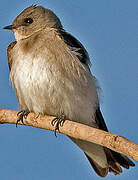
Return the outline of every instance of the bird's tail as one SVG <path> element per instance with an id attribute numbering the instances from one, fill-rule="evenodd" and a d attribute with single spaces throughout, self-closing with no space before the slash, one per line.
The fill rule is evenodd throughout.
<path id="1" fill-rule="evenodd" d="M 91 165 L 95 171 L 99 176 L 104 177 L 110 172 L 114 173 L 116 175 L 121 173 L 122 171 L 122 170 L 121 166 L 127 169 L 129 169 L 130 166 L 135 166 L 135 165 L 130 159 L 123 155 L 113 151 L 109 149 L 93 143 L 88 142 L 83 140 L 79 140 L 77 139 L 71 138 L 73 142 L 74 142 L 83 150 Z"/>

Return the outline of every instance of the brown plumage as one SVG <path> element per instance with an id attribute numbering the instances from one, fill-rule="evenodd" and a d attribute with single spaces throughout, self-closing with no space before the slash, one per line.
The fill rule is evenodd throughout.
<path id="1" fill-rule="evenodd" d="M 8 48 L 8 62 L 10 70 L 10 78 L 13 86 L 16 92 L 19 106 L 22 110 L 29 112 L 33 111 L 37 114 L 47 114 L 55 116 L 58 116 L 63 113 L 66 117 L 68 119 L 108 131 L 100 110 L 99 105 L 98 90 L 96 80 L 90 71 L 90 60 L 87 52 L 81 43 L 75 38 L 64 30 L 59 19 L 52 11 L 39 6 L 31 6 L 26 9 L 13 21 L 12 25 L 5 27 L 5 29 L 11 29 L 14 33 L 17 42 L 12 42 Z M 122 172 L 121 166 L 128 168 L 135 164 L 130 160 L 127 157 L 96 144 L 81 140 L 71 138 L 84 152 L 95 171 L 99 176 L 104 177 L 110 172 L 117 174 Z"/>

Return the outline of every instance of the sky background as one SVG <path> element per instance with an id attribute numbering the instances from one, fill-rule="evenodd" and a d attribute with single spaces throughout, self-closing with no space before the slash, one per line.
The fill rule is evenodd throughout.
<path id="1" fill-rule="evenodd" d="M 5 0 L 1 2 L 0 11 L 0 36 L 1 40 L 0 47 L 0 108 L 4 108 L 18 110 L 17 99 L 9 81 L 9 72 L 6 53 L 6 48 L 14 39 L 13 33 L 2 29 L 5 26 L 11 24 L 15 17 L 25 8 L 33 4 L 41 5 L 54 11 L 61 20 L 65 29 L 79 39 L 84 45 L 89 53 L 91 59 L 92 65 L 91 69 L 93 73 L 97 78 L 101 89 L 101 109 L 110 132 L 119 134 L 137 143 L 138 141 L 138 0 L 89 0 L 85 1 L 77 0 L 41 0 L 37 1 L 29 0 L 11 0 L 13 1 Z M 4 124 L 0 126 L 0 180 L 53 180 L 57 179 L 62 180 L 100 180 L 101 178 L 97 176 L 84 155 L 81 150 L 64 135 L 58 134 L 57 139 L 51 131 L 24 126 L 17 126 Z M 135 162 L 137 167 L 126 170 L 120 175 L 116 176 L 109 174 L 104 180 L 136 180 L 138 177 L 138 163 Z"/>

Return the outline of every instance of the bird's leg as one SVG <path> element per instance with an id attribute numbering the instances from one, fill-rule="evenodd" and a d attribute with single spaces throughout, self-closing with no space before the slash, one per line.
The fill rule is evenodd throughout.
<path id="1" fill-rule="evenodd" d="M 54 129 L 55 135 L 57 138 L 56 134 L 57 130 L 59 133 L 59 127 L 61 126 L 62 127 L 65 121 L 65 116 L 66 115 L 62 114 L 52 120 L 51 123 L 54 127 L 55 125 L 55 131 Z"/>
<path id="2" fill-rule="evenodd" d="M 24 117 L 26 119 L 29 113 L 28 111 L 22 110 L 18 112 L 17 115 L 18 118 L 16 122 L 16 128 L 17 126 L 20 121 L 24 124 L 23 119 Z"/>

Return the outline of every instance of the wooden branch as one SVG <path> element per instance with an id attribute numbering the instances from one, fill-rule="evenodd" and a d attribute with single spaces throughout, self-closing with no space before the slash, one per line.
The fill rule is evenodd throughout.
<path id="1" fill-rule="evenodd" d="M 138 145 L 128 140 L 121 136 L 114 134 L 109 133 L 92 127 L 86 126 L 86 125 L 71 121 L 67 120 L 66 120 L 63 126 L 64 127 L 60 127 L 60 133 L 62 133 L 72 137 L 88 141 L 101 145 L 130 157 L 137 161 L 138 161 Z M 51 120 L 56 117 L 44 115 L 35 116 L 37 115 L 33 113 L 29 113 L 29 114 L 25 120 L 24 118 L 24 124 L 26 125 L 44 129 L 46 129 L 54 131 L 54 127 L 51 124 Z M 0 109 L 0 123 L 10 123 L 15 124 L 17 120 L 17 111 L 8 110 L 4 109 Z M 19 124 L 22 124 L 20 121 Z"/>

